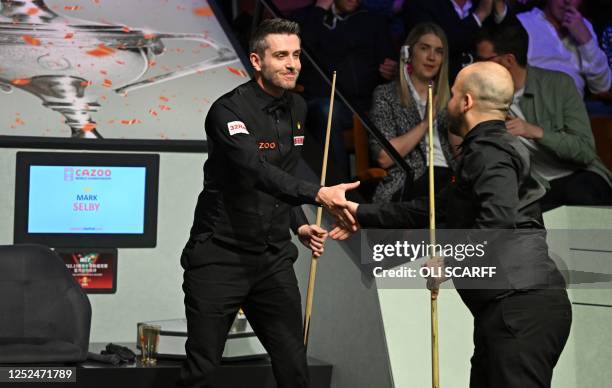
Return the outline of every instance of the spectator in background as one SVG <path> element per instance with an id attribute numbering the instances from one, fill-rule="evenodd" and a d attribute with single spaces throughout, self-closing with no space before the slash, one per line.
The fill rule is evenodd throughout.
<path id="1" fill-rule="evenodd" d="M 376 12 L 382 13 L 387 18 L 390 32 L 393 42 L 393 48 L 398 50 L 402 43 L 402 41 L 406 35 L 402 11 L 405 0 L 362 0 L 362 4 L 363 8 Z"/>
<path id="2" fill-rule="evenodd" d="M 449 99 L 448 72 L 448 45 L 443 29 L 434 23 L 421 23 L 412 29 L 405 42 L 400 55 L 399 76 L 393 82 L 379 86 L 375 89 L 370 117 L 375 126 L 381 131 L 412 169 L 412 177 L 407 177 L 405 172 L 396 165 L 375 139 L 370 138 L 371 153 L 381 167 L 388 169 L 388 176 L 377 186 L 373 198 L 374 202 L 397 202 L 428 195 L 427 167 L 428 163 L 428 126 L 426 110 L 429 82 L 433 80 L 435 93 L 434 102 L 434 145 L 435 187 L 437 192 L 450 182 L 454 165 L 450 136 L 457 145 L 461 139 L 449 133 L 445 107 Z"/>
<path id="3" fill-rule="evenodd" d="M 540 68 L 527 65 L 527 52 L 529 44 L 529 38 L 526 31 L 519 25 L 504 27 L 484 35 L 477 41 L 476 50 L 478 60 L 490 60 L 500 64 L 508 69 L 514 81 L 515 94 L 506 126 L 510 133 L 519 137 L 529 150 L 532 164 L 532 170 L 548 184 L 549 190 L 541 201 L 542 210 L 546 211 L 562 205 L 612 205 L 612 175 L 601 162 L 596 154 L 593 136 L 585 106 L 570 77 L 564 73 Z"/>
<path id="4" fill-rule="evenodd" d="M 484 24 L 499 24 L 505 20 L 508 12 L 508 8 L 504 0 L 408 0 L 405 7 L 406 31 L 410 31 L 416 24 L 423 22 L 433 22 L 442 27 L 448 39 L 449 47 L 449 76 L 451 84 L 463 66 L 473 62 L 473 57 L 472 53 L 474 38 Z"/>
<path id="5" fill-rule="evenodd" d="M 379 84 L 393 79 L 397 70 L 397 61 L 392 59 L 393 53 L 387 24 L 384 16 L 361 8 L 359 0 L 317 0 L 316 4 L 295 13 L 295 19 L 300 24 L 303 45 L 330 79 L 333 71 L 337 70 L 337 88 L 348 101 L 358 112 L 363 113 L 370 107 L 372 91 Z M 304 94 L 308 104 L 308 116 L 307 127 L 320 142 L 324 141 L 329 106 L 330 86 L 308 61 L 304 61 L 299 83 L 304 86 Z M 332 135 L 330 146 L 330 160 L 348 177 L 348 157 L 343 138 L 343 131 L 352 127 L 352 111 L 337 97 L 334 104 Z"/>
<path id="6" fill-rule="evenodd" d="M 579 11 L 582 0 L 547 0 L 542 8 L 534 8 L 530 11 L 518 14 L 517 18 L 527 31 L 529 35 L 528 65 L 564 72 L 571 76 L 580 94 L 584 95 L 585 84 L 592 93 L 602 93 L 610 90 L 612 77 L 606 54 L 599 48 L 596 35 L 590 22 L 585 19 Z"/>

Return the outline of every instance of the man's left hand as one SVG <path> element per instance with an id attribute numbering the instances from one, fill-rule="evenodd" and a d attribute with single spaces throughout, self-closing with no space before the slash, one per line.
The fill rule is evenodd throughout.
<path id="1" fill-rule="evenodd" d="M 505 122 L 508 132 L 516 136 L 521 136 L 528 139 L 541 139 L 543 136 L 543 129 L 535 125 L 531 124 L 520 118 L 513 118 Z"/>
<path id="2" fill-rule="evenodd" d="M 310 249 L 315 257 L 319 257 L 323 254 L 325 241 L 328 235 L 328 231 L 314 224 L 310 225 L 306 224 L 299 227 L 297 231 L 300 242 L 306 247 Z"/>

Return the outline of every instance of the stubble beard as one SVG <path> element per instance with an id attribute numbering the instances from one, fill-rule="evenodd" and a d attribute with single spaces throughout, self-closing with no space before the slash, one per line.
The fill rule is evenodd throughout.
<path id="1" fill-rule="evenodd" d="M 450 111 L 447 112 L 448 117 L 449 131 L 455 135 L 460 136 L 461 129 L 462 123 L 461 116 Z"/>
<path id="2" fill-rule="evenodd" d="M 269 85 L 277 89 L 282 90 L 292 90 L 295 88 L 297 79 L 299 72 L 295 70 L 295 79 L 292 81 L 283 81 L 282 76 L 279 72 L 271 71 L 266 68 L 262 68 L 262 77 L 264 81 Z"/>

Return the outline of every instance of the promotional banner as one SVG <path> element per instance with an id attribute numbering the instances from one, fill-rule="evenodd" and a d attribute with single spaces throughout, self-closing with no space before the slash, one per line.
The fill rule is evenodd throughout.
<path id="1" fill-rule="evenodd" d="M 0 145 L 20 140 L 33 145 L 46 142 L 89 145 L 97 140 L 99 144 L 136 144 L 154 146 L 164 144 L 204 144 L 204 119 L 212 101 L 248 79 L 248 74 L 218 19 L 213 5 L 203 0 L 188 1 L 172 0 L 26 0 L 22 1 L 0 0 Z"/>

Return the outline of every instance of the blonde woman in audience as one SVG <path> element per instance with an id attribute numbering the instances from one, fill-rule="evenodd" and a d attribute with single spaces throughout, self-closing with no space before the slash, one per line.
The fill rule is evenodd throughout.
<path id="1" fill-rule="evenodd" d="M 387 153 L 374 138 L 370 139 L 371 155 L 380 166 L 388 170 L 388 176 L 376 187 L 373 202 L 392 202 L 428 195 L 427 169 L 428 163 L 427 153 L 428 143 L 427 106 L 428 84 L 433 81 L 434 105 L 434 164 L 436 180 L 436 192 L 450 182 L 455 162 L 453 157 L 455 146 L 461 142 L 459 138 L 449 133 L 445 107 L 449 98 L 448 65 L 448 48 L 446 36 L 441 28 L 433 23 L 420 23 L 412 29 L 401 50 L 398 78 L 394 81 L 377 87 L 374 92 L 370 117 L 375 125 L 386 137 L 411 168 L 411 172 L 407 175 L 401 168 L 397 166 Z"/>

